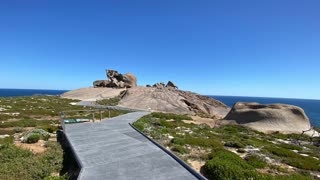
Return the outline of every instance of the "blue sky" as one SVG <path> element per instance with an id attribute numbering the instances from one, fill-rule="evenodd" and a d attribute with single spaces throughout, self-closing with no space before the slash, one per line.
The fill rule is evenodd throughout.
<path id="1" fill-rule="evenodd" d="M 2 0 L 0 7 L 0 88 L 64 89 L 73 89 L 91 86 L 93 80 L 106 79 L 105 69 L 115 69 L 121 72 L 133 72 L 138 78 L 138 84 L 143 85 L 163 81 L 173 80 L 181 89 L 197 92 L 202 94 L 277 97 L 309 98 L 320 99 L 320 85 L 319 81 L 320 63 L 320 0 L 299 1 L 293 0 L 270 0 L 266 1 L 248 0 L 201 1 L 175 0 L 127 0 L 101 1 L 19 0 Z"/>

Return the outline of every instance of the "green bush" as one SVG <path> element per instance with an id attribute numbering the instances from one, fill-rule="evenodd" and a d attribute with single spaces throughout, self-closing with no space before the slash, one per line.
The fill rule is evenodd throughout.
<path id="1" fill-rule="evenodd" d="M 50 134 L 44 130 L 42 129 L 34 129 L 26 133 L 25 134 L 22 138 L 22 142 L 33 143 L 37 142 L 40 139 L 47 141 L 50 137 Z"/>
<path id="2" fill-rule="evenodd" d="M 183 145 L 187 144 L 195 146 L 208 147 L 222 147 L 222 145 L 220 141 L 216 139 L 210 139 L 195 137 L 190 136 L 186 136 L 183 138 L 175 138 L 170 141 L 174 144 Z"/>
<path id="3" fill-rule="evenodd" d="M 29 135 L 26 140 L 27 143 L 35 143 L 39 141 L 40 139 L 40 135 L 36 133 L 33 133 Z"/>
<path id="4" fill-rule="evenodd" d="M 267 164 L 262 157 L 255 155 L 251 155 L 245 158 L 245 159 L 249 165 L 250 165 L 255 168 L 263 168 L 267 166 Z"/>
<path id="5" fill-rule="evenodd" d="M 0 137 L 0 145 L 10 144 L 13 143 L 14 137 L 13 136 L 9 136 L 9 137 L 2 138 L 2 140 Z"/>
<path id="6" fill-rule="evenodd" d="M 116 97 L 114 98 L 110 98 L 96 101 L 97 104 L 100 105 L 110 106 L 114 106 L 118 105 L 121 99 L 120 97 Z"/>
<path id="7" fill-rule="evenodd" d="M 14 132 L 17 133 L 19 133 L 23 131 L 23 128 L 21 127 L 16 127 L 15 129 L 14 127 Z"/>
<path id="8" fill-rule="evenodd" d="M 289 144 L 279 144 L 278 146 L 286 149 L 295 150 L 301 151 L 304 149 L 300 146 Z"/>
<path id="9" fill-rule="evenodd" d="M 49 176 L 53 173 L 60 172 L 62 168 L 63 156 L 63 152 L 59 144 L 55 142 L 48 142 L 46 145 L 48 150 L 41 154 L 34 154 L 27 150 L 21 149 L 12 144 L 4 147 L 0 148 L 0 179 L 20 180 L 21 179 L 26 180 L 43 179 Z"/>
<path id="10" fill-rule="evenodd" d="M 296 153 L 286 149 L 279 147 L 272 147 L 268 146 L 263 149 L 267 151 L 269 151 L 268 152 L 280 157 L 281 159 L 282 157 L 282 161 L 287 164 L 297 168 L 308 170 L 320 171 L 320 160 L 317 160 L 311 157 L 308 157 L 302 156 Z"/>
<path id="11" fill-rule="evenodd" d="M 268 151 L 268 152 L 280 157 L 296 157 L 299 155 L 294 152 L 290 150 L 284 148 L 271 146 L 268 146 L 263 149 L 267 151 Z"/>
<path id="12" fill-rule="evenodd" d="M 184 120 L 192 120 L 192 118 L 186 115 L 182 115 L 170 113 L 163 113 L 157 112 L 153 112 L 151 115 L 154 117 L 165 120 L 169 120 L 171 119 L 179 121 Z"/>
<path id="13" fill-rule="evenodd" d="M 174 145 L 171 149 L 171 150 L 179 153 L 184 154 L 189 152 L 189 150 L 188 150 L 182 146 L 180 145 Z"/>
<path id="14" fill-rule="evenodd" d="M 238 141 L 233 141 L 235 142 L 228 141 L 230 142 L 226 142 L 224 145 L 224 146 L 229 147 L 239 148 L 243 148 L 246 146 L 244 145 L 240 142 Z"/>
<path id="15" fill-rule="evenodd" d="M 226 150 L 221 149 L 221 150 L 215 153 L 214 154 L 213 158 L 207 161 L 204 166 L 204 172 L 206 176 L 210 179 L 247 179 L 251 178 L 256 179 L 260 177 L 260 176 L 253 167 L 248 164 L 242 159 L 237 155 L 233 153 Z"/>

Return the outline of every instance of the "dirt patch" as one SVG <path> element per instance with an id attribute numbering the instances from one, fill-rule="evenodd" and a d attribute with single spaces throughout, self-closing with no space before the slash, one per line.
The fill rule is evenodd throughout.
<path id="1" fill-rule="evenodd" d="M 35 154 L 42 153 L 46 151 L 48 149 L 45 146 L 45 141 L 41 140 L 40 140 L 36 143 L 32 144 L 22 143 L 19 141 L 15 141 L 14 144 L 18 147 L 29 150 Z"/>
<path id="2" fill-rule="evenodd" d="M 198 172 L 200 172 L 201 167 L 205 165 L 205 161 L 197 160 L 190 160 L 189 158 L 188 162 L 191 166 L 192 168 Z"/>

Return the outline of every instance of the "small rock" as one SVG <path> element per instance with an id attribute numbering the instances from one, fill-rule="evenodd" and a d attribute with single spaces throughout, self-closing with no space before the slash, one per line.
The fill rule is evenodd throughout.
<path id="1" fill-rule="evenodd" d="M 169 139 L 173 139 L 174 137 L 170 135 L 168 137 Z"/>
<path id="2" fill-rule="evenodd" d="M 302 156 L 308 157 L 310 155 L 306 154 L 299 154 Z"/>
<path id="3" fill-rule="evenodd" d="M 0 135 L 0 139 L 4 139 L 5 138 L 10 137 L 10 135 L 6 134 L 4 135 Z"/>

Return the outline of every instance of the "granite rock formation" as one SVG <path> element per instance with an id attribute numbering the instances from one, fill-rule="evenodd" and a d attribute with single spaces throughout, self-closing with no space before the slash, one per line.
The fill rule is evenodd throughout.
<path id="1" fill-rule="evenodd" d="M 240 124 L 244 125 L 262 132 L 273 132 L 278 131 L 284 133 L 300 133 L 311 128 L 310 122 L 303 109 L 299 107 L 291 105 L 283 104 L 274 104 L 264 105 L 256 103 L 249 103 L 237 102 L 232 108 L 230 112 L 226 115 L 225 120 L 233 120 Z"/>
<path id="2" fill-rule="evenodd" d="M 151 87 L 154 87 L 160 89 L 164 88 L 165 86 L 166 85 L 162 82 L 160 82 L 155 84 Z"/>
<path id="3" fill-rule="evenodd" d="M 178 85 L 177 87 L 176 84 L 171 81 L 168 81 L 168 84 L 167 82 L 166 87 L 175 88 L 173 89 L 178 89 Z"/>
<path id="4" fill-rule="evenodd" d="M 166 84 L 164 82 L 160 82 L 153 85 L 152 87 L 157 88 L 160 89 L 165 88 L 169 88 L 178 89 L 178 85 L 177 87 L 176 84 L 171 81 L 167 81 L 169 82 Z M 147 87 L 151 87 L 150 85 L 145 86 Z"/>
<path id="5" fill-rule="evenodd" d="M 98 88 L 96 87 L 101 87 L 120 88 L 127 88 L 136 87 L 137 85 L 137 79 L 134 75 L 130 73 L 124 74 L 119 73 L 118 71 L 112 70 L 106 70 L 106 73 L 108 80 L 97 80 L 93 82 L 93 87 Z"/>
<path id="6" fill-rule="evenodd" d="M 199 115 L 207 117 L 222 118 L 228 113 L 230 109 L 226 105 L 221 102 L 211 98 L 187 91 L 183 91 L 172 88 L 158 88 L 138 87 L 128 89 L 126 94 L 120 101 L 119 105 L 125 107 L 129 108 L 146 110 L 153 111 L 169 112 L 174 113 L 195 115 Z"/>

